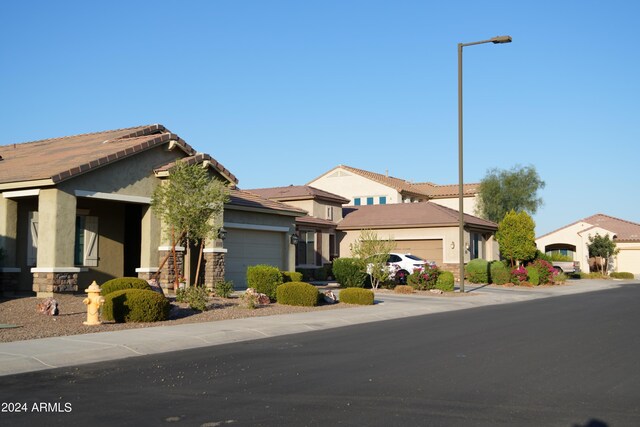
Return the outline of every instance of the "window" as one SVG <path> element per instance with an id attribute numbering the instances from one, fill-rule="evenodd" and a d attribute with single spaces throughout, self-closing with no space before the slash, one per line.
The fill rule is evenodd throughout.
<path id="1" fill-rule="evenodd" d="M 367 197 L 366 201 L 367 203 L 367 205 L 373 205 L 374 203 L 374 198 L 372 197 Z"/>
<path id="2" fill-rule="evenodd" d="M 299 231 L 299 242 L 296 249 L 296 265 L 315 265 L 316 258 L 315 255 L 316 254 L 315 247 L 315 231 Z"/>
<path id="3" fill-rule="evenodd" d="M 360 198 L 354 198 L 354 204 L 355 206 L 359 206 L 361 205 L 361 201 Z"/>
<path id="4" fill-rule="evenodd" d="M 379 204 L 386 204 L 386 196 L 380 196 L 379 199 Z"/>
<path id="5" fill-rule="evenodd" d="M 470 259 L 475 259 L 483 257 L 484 247 L 484 241 L 480 233 L 471 233 L 470 237 L 471 239 L 469 250 L 470 255 Z"/>
<path id="6" fill-rule="evenodd" d="M 74 265 L 89 266 L 98 266 L 98 217 L 82 215 L 77 215 L 76 218 L 74 238 Z M 29 226 L 27 240 L 27 266 L 37 266 L 38 230 L 38 211 L 29 212 Z"/>
<path id="7" fill-rule="evenodd" d="M 329 220 L 333 220 L 333 208 L 330 206 L 329 205 L 326 209 L 326 219 Z"/>

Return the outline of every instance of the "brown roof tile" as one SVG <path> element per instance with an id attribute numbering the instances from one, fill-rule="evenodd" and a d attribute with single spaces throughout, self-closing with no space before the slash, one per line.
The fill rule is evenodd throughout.
<path id="1" fill-rule="evenodd" d="M 458 211 L 430 202 L 422 202 L 420 203 L 404 203 L 381 205 L 370 205 L 355 207 L 343 208 L 344 218 L 336 227 L 341 230 L 371 228 L 409 228 L 420 227 L 457 226 L 459 219 Z M 497 224 L 465 213 L 464 218 L 466 224 L 493 231 L 497 230 Z"/>
<path id="2" fill-rule="evenodd" d="M 288 213 L 294 216 L 299 216 L 306 215 L 307 211 L 276 201 L 267 199 L 259 195 L 245 190 L 231 189 L 230 192 L 230 201 L 226 204 L 229 206 L 236 206 L 245 208 L 262 209 L 274 211 L 278 211 L 284 213 Z"/>
<path id="3" fill-rule="evenodd" d="M 272 200 L 285 201 L 299 200 L 316 199 L 325 200 L 344 204 L 349 203 L 349 200 L 341 196 L 322 190 L 307 185 L 299 186 L 289 185 L 291 186 L 254 189 L 247 190 Z"/>
<path id="4" fill-rule="evenodd" d="M 335 222 L 310 216 L 296 217 L 296 223 L 300 225 L 304 225 L 317 226 L 325 228 L 334 228 L 338 225 Z"/>
<path id="5" fill-rule="evenodd" d="M 0 146 L 0 154 L 3 159 L 0 164 L 0 184 L 16 183 L 26 181 L 45 180 L 50 179 L 53 184 L 107 164 L 136 154 L 152 147 L 174 140 L 178 141 L 184 152 L 191 156 L 196 155 L 196 151 L 184 141 L 160 124 L 150 125 L 70 136 L 30 142 Z M 228 171 L 218 164 L 222 171 Z M 230 177 L 234 178 L 232 174 L 228 173 Z"/>

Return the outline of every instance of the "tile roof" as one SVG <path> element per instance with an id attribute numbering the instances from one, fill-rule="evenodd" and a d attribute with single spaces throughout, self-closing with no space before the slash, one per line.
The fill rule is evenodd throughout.
<path id="1" fill-rule="evenodd" d="M 0 146 L 0 184 L 47 180 L 54 184 L 133 155 L 153 147 L 174 140 L 187 155 L 194 156 L 198 153 L 178 136 L 159 124 L 149 125 L 62 137 Z M 236 178 L 221 165 L 216 162 L 221 171 L 226 171 L 230 179 L 237 182 Z"/>
<path id="2" fill-rule="evenodd" d="M 425 196 L 431 198 L 449 197 L 458 195 L 458 184 L 446 185 L 439 185 L 428 182 L 419 183 L 415 183 L 399 178 L 352 167 L 345 165 L 340 165 L 323 175 L 323 176 L 336 169 L 340 168 L 385 185 L 405 194 L 419 196 Z M 463 185 L 464 195 L 472 196 L 476 194 L 479 187 L 479 183 L 472 183 Z"/>
<path id="3" fill-rule="evenodd" d="M 305 216 L 296 218 L 296 223 L 300 225 L 306 225 L 317 226 L 327 228 L 334 228 L 338 225 L 335 222 L 310 216 Z"/>
<path id="4" fill-rule="evenodd" d="M 335 202 L 343 204 L 349 203 L 350 200 L 338 195 L 307 185 L 299 185 L 297 186 L 292 185 L 288 186 L 254 189 L 247 190 L 273 200 L 284 201 L 317 199 Z"/>
<path id="5" fill-rule="evenodd" d="M 408 228 L 421 227 L 458 226 L 459 220 L 459 215 L 457 210 L 445 207 L 432 202 L 423 202 L 419 203 L 404 203 L 380 205 L 370 205 L 355 207 L 343 208 L 344 219 L 337 225 L 339 230 L 370 228 Z M 464 218 L 465 224 L 492 231 L 497 230 L 497 224 L 465 213 Z"/>
<path id="6" fill-rule="evenodd" d="M 198 164 L 206 162 L 208 165 L 217 171 L 226 178 L 234 185 L 238 183 L 237 178 L 221 164 L 218 162 L 208 154 L 204 153 L 198 153 L 198 154 L 186 157 L 180 160 L 186 162 L 187 165 Z M 154 173 L 164 172 L 168 172 L 176 163 L 175 161 L 158 167 L 154 169 Z"/>
<path id="7" fill-rule="evenodd" d="M 556 232 L 567 228 L 573 225 L 583 222 L 589 224 L 594 227 L 599 227 L 614 232 L 616 235 L 615 241 L 620 242 L 636 242 L 640 241 L 640 224 L 599 213 L 574 222 L 551 232 L 545 234 L 536 238 L 538 239 L 547 236 Z"/>
<path id="8" fill-rule="evenodd" d="M 248 208 L 272 211 L 276 211 L 295 216 L 302 216 L 308 213 L 304 210 L 276 201 L 267 199 L 257 194 L 245 190 L 231 189 L 230 192 L 230 201 L 225 205 L 232 207 Z"/>

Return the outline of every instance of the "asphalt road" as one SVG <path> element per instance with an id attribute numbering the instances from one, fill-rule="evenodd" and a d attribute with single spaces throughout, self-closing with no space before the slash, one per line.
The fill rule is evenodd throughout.
<path id="1" fill-rule="evenodd" d="M 0 377 L 0 425 L 195 426 L 316 426 L 339 425 L 364 426 L 510 425 L 551 426 L 640 426 L 640 309 L 640 287 L 631 285 L 619 289 L 402 319 L 280 337 L 69 368 Z"/>

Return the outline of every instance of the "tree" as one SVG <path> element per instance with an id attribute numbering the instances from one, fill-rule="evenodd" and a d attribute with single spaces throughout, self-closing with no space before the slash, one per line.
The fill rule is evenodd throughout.
<path id="1" fill-rule="evenodd" d="M 391 239 L 385 240 L 379 239 L 376 232 L 369 230 L 361 230 L 358 240 L 350 245 L 351 252 L 354 257 L 362 259 L 366 265 L 367 271 L 371 278 L 372 288 L 377 289 L 380 284 L 390 279 L 391 273 L 387 265 L 389 254 L 395 247 L 395 241 Z"/>
<path id="2" fill-rule="evenodd" d="M 537 248 L 535 242 L 535 224 L 532 218 L 525 212 L 518 212 L 512 210 L 504 216 L 503 220 L 499 223 L 496 238 L 499 244 L 501 254 L 504 258 L 509 259 L 512 267 L 524 260 L 531 259 L 535 256 Z"/>
<path id="3" fill-rule="evenodd" d="M 165 231 L 172 243 L 172 253 L 174 261 L 174 275 L 176 289 L 178 281 L 178 275 L 175 250 L 176 245 L 186 238 L 187 248 L 190 242 L 198 243 L 200 247 L 196 277 L 197 282 L 204 243 L 207 239 L 217 237 L 220 226 L 216 219 L 222 215 L 224 203 L 228 200 L 228 186 L 220 180 L 211 177 L 206 169 L 198 164 L 188 165 L 183 161 L 178 160 L 171 170 L 169 179 L 156 187 L 152 196 L 151 206 L 154 211 L 168 227 Z"/>
<path id="4" fill-rule="evenodd" d="M 600 269 L 603 275 L 608 269 L 608 264 L 609 258 L 618 254 L 619 250 L 616 245 L 615 241 L 611 240 L 608 233 L 603 238 L 597 232 L 595 236 L 589 236 L 588 240 L 589 240 L 588 250 L 590 258 L 600 258 L 600 262 L 596 263 Z"/>
<path id="5" fill-rule="evenodd" d="M 545 182 L 541 180 L 534 166 L 522 167 L 517 165 L 510 170 L 502 170 L 495 168 L 488 170 L 486 176 L 481 180 L 478 196 L 478 203 L 476 209 L 476 214 L 483 218 L 499 223 L 507 213 L 512 210 L 517 212 L 525 211 L 532 215 L 536 213 L 537 209 L 543 204 L 542 198 L 537 196 L 537 192 L 545 187 Z"/>

